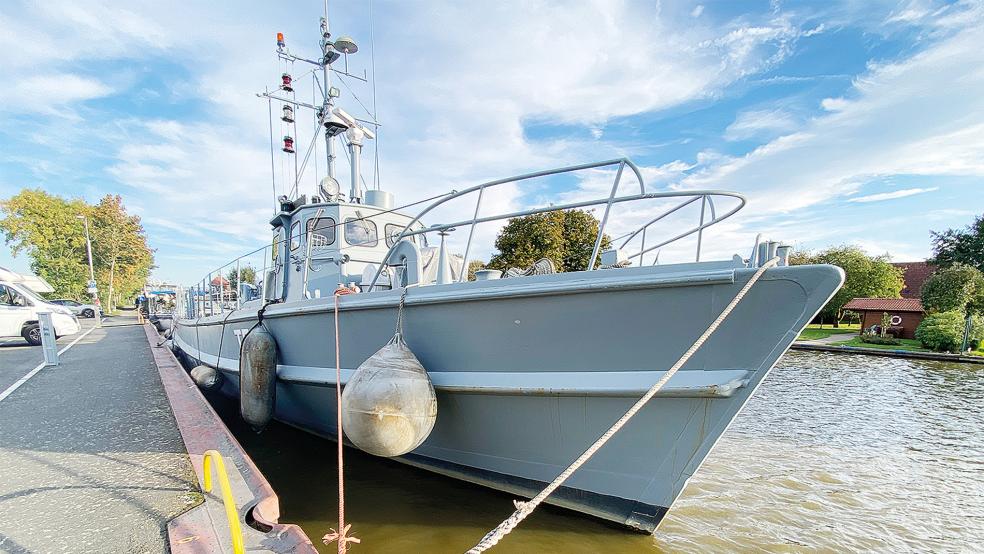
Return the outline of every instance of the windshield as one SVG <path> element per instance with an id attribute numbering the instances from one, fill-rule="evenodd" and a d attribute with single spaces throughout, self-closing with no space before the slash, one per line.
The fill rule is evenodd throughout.
<path id="1" fill-rule="evenodd" d="M 35 304 L 50 304 L 49 302 L 27 287 L 16 286 L 14 287 L 17 291 L 31 299 Z"/>

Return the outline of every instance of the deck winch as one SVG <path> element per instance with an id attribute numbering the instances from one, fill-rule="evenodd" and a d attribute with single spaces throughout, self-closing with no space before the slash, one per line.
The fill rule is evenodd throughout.
<path id="1" fill-rule="evenodd" d="M 437 415 L 436 393 L 425 369 L 402 338 L 402 321 L 403 301 L 401 297 L 397 331 L 391 340 L 360 365 L 342 392 L 342 419 L 345 435 L 360 449 L 374 455 L 390 457 L 403 455 L 413 450 L 426 440 L 434 426 Z"/>

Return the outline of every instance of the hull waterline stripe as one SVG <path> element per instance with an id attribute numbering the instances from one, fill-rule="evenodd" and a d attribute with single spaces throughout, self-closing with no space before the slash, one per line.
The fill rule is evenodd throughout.
<path id="1" fill-rule="evenodd" d="M 9 396 L 21 386 L 39 372 L 47 365 L 43 362 L 13 384 L 1 393 L 0 394 L 0 403 Z M 78 337 L 70 343 L 57 352 L 59 356 L 64 353 L 98 327 L 93 327 Z"/>

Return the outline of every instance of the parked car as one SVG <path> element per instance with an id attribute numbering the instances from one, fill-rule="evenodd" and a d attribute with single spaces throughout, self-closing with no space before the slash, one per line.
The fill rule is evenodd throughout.
<path id="1" fill-rule="evenodd" d="M 53 304 L 42 298 L 24 285 L 7 281 L 0 281 L 0 338 L 23 337 L 30 345 L 41 345 L 41 339 L 38 312 L 51 312 L 53 325 L 57 337 L 74 334 L 80 331 L 81 327 L 76 316 L 67 307 Z"/>
<path id="2" fill-rule="evenodd" d="M 58 299 L 54 300 L 51 300 L 50 303 L 66 307 L 73 313 L 78 316 L 86 318 L 92 318 L 96 317 L 96 314 L 102 315 L 102 311 L 98 306 L 91 304 L 84 304 L 71 299 Z"/>

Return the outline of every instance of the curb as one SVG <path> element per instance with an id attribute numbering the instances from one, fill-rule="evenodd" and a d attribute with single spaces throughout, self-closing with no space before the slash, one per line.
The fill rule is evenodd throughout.
<path id="1" fill-rule="evenodd" d="M 795 350 L 829 352 L 851 354 L 856 354 L 889 357 L 917 359 L 963 363 L 984 364 L 984 357 L 970 356 L 964 356 L 956 354 L 947 354 L 931 352 L 918 352 L 903 350 L 879 349 L 844 346 L 831 346 L 815 344 L 794 343 L 790 348 Z"/>
<path id="2" fill-rule="evenodd" d="M 273 488 L 200 392 L 169 349 L 157 344 L 161 339 L 153 325 L 148 323 L 143 325 L 156 364 L 182 438 L 200 484 L 203 488 L 203 456 L 206 450 L 215 449 L 221 451 L 229 466 L 229 473 L 243 531 L 246 549 L 251 552 L 261 551 L 281 553 L 296 552 L 316 552 L 314 545 L 298 525 L 279 523 L 280 512 L 279 499 Z M 168 522 L 168 537 L 172 553 L 232 552 L 221 498 L 212 492 L 204 495 L 206 501 Z"/>

